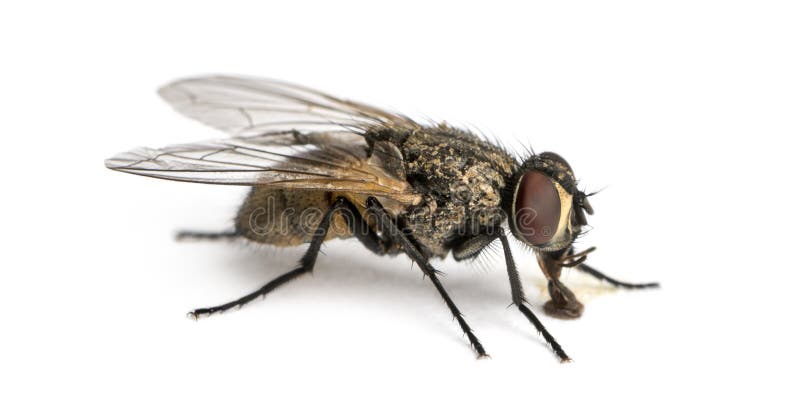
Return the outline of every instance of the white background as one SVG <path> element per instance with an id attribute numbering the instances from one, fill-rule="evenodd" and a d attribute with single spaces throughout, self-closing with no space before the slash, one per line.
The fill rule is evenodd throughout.
<path id="1" fill-rule="evenodd" d="M 494 2 L 483 4 L 297 2 L 122 4 L 75 2 L 19 2 L 0 6 L 0 136 L 2 140 L 2 285 L 0 289 L 0 412 L 540 412 L 662 412 L 737 409 L 747 412 L 796 412 L 797 338 L 796 191 L 796 141 L 800 136 L 800 14 L 793 2 L 693 1 L 548 2 L 522 7 Z M 445 273 L 444 282 L 493 358 L 478 362 L 429 281 L 406 258 L 380 259 L 350 240 L 328 243 L 314 273 L 237 312 L 193 322 L 184 317 L 187 310 L 236 298 L 292 267 L 303 250 L 255 249 L 234 244 L 176 243 L 171 238 L 176 229 L 222 229 L 228 226 L 245 189 L 160 181 L 112 172 L 103 168 L 103 159 L 125 149 L 220 137 L 219 133 L 180 117 L 159 101 L 153 90 L 174 78 L 207 73 L 260 75 L 289 80 L 406 113 L 479 127 L 513 145 L 558 152 L 569 160 L 587 190 L 606 189 L 593 198 L 592 230 L 579 247 L 599 246 L 590 263 L 624 280 L 663 282 L 662 290 L 646 292 L 618 292 L 573 271 L 565 279 L 587 303 L 584 317 L 576 321 L 543 320 L 576 362 L 560 365 L 525 319 L 510 305 L 508 282 L 499 259 L 477 268 L 448 260 L 437 264 Z M 544 282 L 533 257 L 515 251 L 529 299 L 541 316 Z"/>

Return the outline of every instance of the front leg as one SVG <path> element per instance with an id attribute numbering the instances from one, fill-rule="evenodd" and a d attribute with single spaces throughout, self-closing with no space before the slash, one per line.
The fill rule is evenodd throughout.
<path id="1" fill-rule="evenodd" d="M 516 267 L 508 240 L 503 229 L 499 227 L 496 232 L 479 234 L 475 235 L 464 240 L 453 248 L 452 252 L 455 259 L 459 261 L 476 257 L 486 248 L 498 239 L 500 239 L 506 263 L 511 289 L 511 295 L 513 304 L 535 327 L 562 362 L 567 362 L 571 360 L 560 345 L 531 310 L 529 309 L 517 268 Z"/>
<path id="2" fill-rule="evenodd" d="M 642 283 L 630 283 L 616 280 L 589 266 L 584 263 L 588 253 L 594 251 L 594 247 L 579 253 L 575 254 L 574 249 L 571 247 L 557 252 L 541 253 L 537 256 L 540 266 L 548 279 L 548 288 L 551 298 L 545 305 L 545 310 L 549 315 L 565 319 L 574 319 L 581 316 L 584 306 L 566 286 L 559 281 L 562 268 L 567 267 L 574 267 L 600 280 L 617 287 L 629 289 L 637 289 L 656 288 L 660 286 L 658 282 Z"/>
<path id="3" fill-rule="evenodd" d="M 502 243 L 512 294 L 512 298 L 513 302 L 523 314 L 536 328 L 542 335 L 551 347 L 553 351 L 561 360 L 561 362 L 570 362 L 571 360 L 557 341 L 547 330 L 535 315 L 526 305 L 527 304 L 518 271 L 515 264 L 508 240 L 502 228 L 498 236 Z"/>
<path id="4" fill-rule="evenodd" d="M 657 288 L 661 286 L 658 282 L 638 283 L 631 283 L 618 280 L 610 277 L 588 265 L 584 264 L 578 264 L 576 268 L 600 280 L 608 283 L 615 287 L 630 289 L 640 289 Z"/>

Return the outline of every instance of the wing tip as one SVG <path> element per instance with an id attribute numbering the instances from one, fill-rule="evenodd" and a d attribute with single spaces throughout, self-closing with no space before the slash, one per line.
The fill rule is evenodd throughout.
<path id="1" fill-rule="evenodd" d="M 131 172 L 126 169 L 131 163 L 127 160 L 123 161 L 118 159 L 111 158 L 105 160 L 104 163 L 105 167 L 111 170 L 123 172 Z"/>
<path id="2" fill-rule="evenodd" d="M 158 151 L 145 147 L 138 147 L 125 152 L 118 153 L 111 157 L 104 160 L 105 167 L 114 170 L 121 171 L 125 171 L 127 168 L 139 163 L 152 159 L 157 152 Z"/>
<path id="3" fill-rule="evenodd" d="M 157 94 L 169 102 L 171 102 L 166 97 L 180 89 L 183 86 L 194 83 L 203 82 L 213 82 L 243 80 L 256 80 L 259 78 L 245 76 L 216 73 L 208 73 L 210 74 L 205 74 L 183 77 L 173 80 L 161 86 L 157 90 Z M 189 94 L 184 89 L 183 94 Z"/>

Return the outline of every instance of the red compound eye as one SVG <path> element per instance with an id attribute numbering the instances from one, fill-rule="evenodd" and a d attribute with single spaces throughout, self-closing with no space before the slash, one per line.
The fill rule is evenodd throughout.
<path id="1" fill-rule="evenodd" d="M 559 194 L 552 180 L 546 175 L 537 171 L 530 171 L 523 176 L 518 185 L 514 209 L 516 229 L 519 235 L 532 245 L 543 245 L 548 243 L 555 235 L 561 214 L 561 202 Z"/>

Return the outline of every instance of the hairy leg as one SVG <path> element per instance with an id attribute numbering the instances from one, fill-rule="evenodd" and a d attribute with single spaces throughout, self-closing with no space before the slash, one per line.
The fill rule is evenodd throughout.
<path id="1" fill-rule="evenodd" d="M 432 282 L 461 328 L 464 333 L 468 338 L 472 347 L 478 355 L 479 358 L 488 356 L 481 343 L 463 317 L 463 316 L 440 282 L 435 269 L 430 263 L 428 259 L 417 249 L 406 234 L 401 231 L 381 205 L 374 197 L 367 198 L 367 206 L 370 213 L 375 214 L 382 234 L 394 241 L 420 268 L 424 273 Z"/>
<path id="2" fill-rule="evenodd" d="M 206 240 L 210 241 L 219 240 L 234 239 L 239 237 L 239 235 L 233 231 L 227 232 L 213 232 L 191 231 L 184 230 L 178 231 L 175 235 L 175 239 L 179 241 L 200 240 Z"/>
<path id="3" fill-rule="evenodd" d="M 658 282 L 640 283 L 630 283 L 617 280 L 607 276 L 603 273 L 585 264 L 579 264 L 576 268 L 581 271 L 586 273 L 602 281 L 604 281 L 616 287 L 631 289 L 636 289 L 657 288 L 661 286 Z"/>
<path id="4" fill-rule="evenodd" d="M 322 244 L 326 236 L 331 223 L 332 216 L 337 210 L 343 208 L 346 202 L 345 198 L 338 198 L 331 206 L 324 215 L 313 236 L 308 249 L 301 259 L 298 267 L 274 279 L 257 290 L 249 294 L 237 299 L 221 305 L 205 308 L 199 308 L 189 313 L 189 316 L 196 319 L 203 316 L 225 311 L 234 307 L 240 307 L 250 302 L 259 297 L 264 296 L 276 288 L 306 273 L 312 271 Z"/>
<path id="5" fill-rule="evenodd" d="M 505 234 L 505 232 L 501 231 L 499 237 L 502 243 L 505 257 L 511 290 L 513 303 L 520 311 L 536 328 L 550 346 L 555 354 L 560 358 L 561 362 L 569 362 L 571 360 L 553 336 L 549 333 L 545 327 L 532 311 L 528 308 L 518 271 L 513 258 L 508 240 Z"/>

